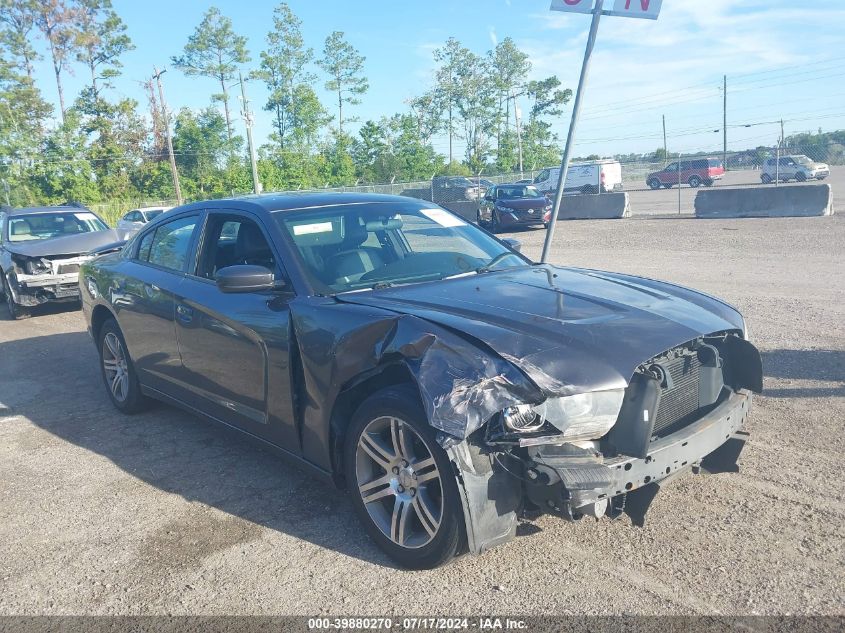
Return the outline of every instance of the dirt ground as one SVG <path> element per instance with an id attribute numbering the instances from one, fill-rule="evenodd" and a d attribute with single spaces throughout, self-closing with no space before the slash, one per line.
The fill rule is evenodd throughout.
<path id="1" fill-rule="evenodd" d="M 845 216 L 821 218 L 728 220 L 642 219 L 561 223 L 552 259 L 558 263 L 614 270 L 666 279 L 721 296 L 747 314 L 753 339 L 763 352 L 766 395 L 756 399 L 748 429 L 752 436 L 740 460 L 741 474 L 683 477 L 659 493 L 643 528 L 632 527 L 628 519 L 570 522 L 542 517 L 513 542 L 478 557 L 465 557 L 438 571 L 410 572 L 395 569 L 365 536 L 343 494 L 316 481 L 225 430 L 163 405 L 137 417 L 123 417 L 112 408 L 100 379 L 95 352 L 78 310 L 47 309 L 24 321 L 11 322 L 0 312 L 0 451 L 0 614 L 491 614 L 845 614 L 845 484 L 842 472 L 845 420 Z M 539 257 L 543 231 L 516 233 L 528 255 Z"/>

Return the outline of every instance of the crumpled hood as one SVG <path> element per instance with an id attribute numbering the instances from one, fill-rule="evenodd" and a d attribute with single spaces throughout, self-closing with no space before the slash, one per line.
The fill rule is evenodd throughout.
<path id="1" fill-rule="evenodd" d="M 6 241 L 4 248 L 12 253 L 28 257 L 44 257 L 85 254 L 107 245 L 126 240 L 127 232 L 123 230 L 110 229 L 102 231 L 74 234 L 41 240 L 34 240 L 22 242 Z"/>
<path id="2" fill-rule="evenodd" d="M 637 366 L 664 351 L 705 334 L 726 330 L 742 330 L 742 318 L 735 309 L 716 299 L 688 289 L 663 282 L 607 272 L 539 265 L 432 282 L 337 296 L 339 301 L 366 305 L 422 318 L 458 332 L 520 368 L 547 396 L 626 387 Z"/>

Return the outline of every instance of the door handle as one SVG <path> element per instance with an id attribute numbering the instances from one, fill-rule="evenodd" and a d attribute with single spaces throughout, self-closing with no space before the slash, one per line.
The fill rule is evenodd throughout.
<path id="1" fill-rule="evenodd" d="M 192 321 L 193 317 L 193 309 L 183 304 L 177 304 L 176 309 L 177 314 L 177 318 L 181 321 L 187 323 Z"/>

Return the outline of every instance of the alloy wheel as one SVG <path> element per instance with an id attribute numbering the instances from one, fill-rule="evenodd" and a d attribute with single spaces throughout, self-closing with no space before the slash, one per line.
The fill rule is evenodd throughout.
<path id="1" fill-rule="evenodd" d="M 423 547 L 432 541 L 438 533 L 444 514 L 443 488 L 440 474 L 433 455 L 423 438 L 408 424 L 396 417 L 382 416 L 368 422 L 357 442 L 355 470 L 359 495 L 370 518 L 379 530 L 396 545 L 411 549 Z"/>
<path id="2" fill-rule="evenodd" d="M 118 402 L 125 402 L 129 394 L 129 378 L 128 365 L 123 347 L 117 335 L 112 332 L 108 332 L 103 339 L 102 354 L 102 360 L 106 381 L 113 396 Z"/>

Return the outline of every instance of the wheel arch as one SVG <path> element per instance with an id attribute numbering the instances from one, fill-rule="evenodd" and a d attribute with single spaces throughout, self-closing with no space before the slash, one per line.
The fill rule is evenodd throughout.
<path id="1" fill-rule="evenodd" d="M 421 407 L 424 411 L 418 385 L 414 376 L 408 367 L 401 361 L 382 364 L 356 377 L 347 383 L 335 399 L 330 419 L 330 441 L 333 479 L 338 487 L 345 489 L 343 455 L 343 450 L 347 429 L 354 413 L 368 397 L 385 388 L 406 385 L 411 387 Z"/>
<path id="2" fill-rule="evenodd" d="M 98 304 L 93 308 L 91 319 L 91 333 L 96 343 L 99 339 L 100 332 L 104 323 L 111 318 L 117 321 L 115 314 L 108 308 L 102 304 Z"/>

